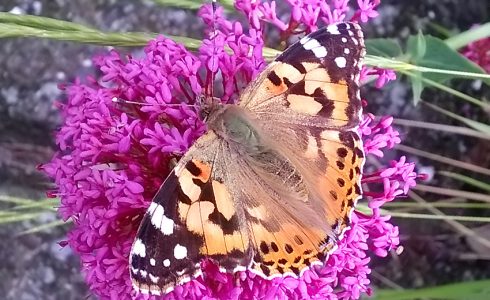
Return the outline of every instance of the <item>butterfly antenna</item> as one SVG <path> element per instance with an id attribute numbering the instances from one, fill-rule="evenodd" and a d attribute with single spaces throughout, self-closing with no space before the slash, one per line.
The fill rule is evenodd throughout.
<path id="1" fill-rule="evenodd" d="M 112 100 L 112 102 L 120 104 L 130 104 L 143 106 L 158 105 L 166 107 L 188 106 L 193 107 L 200 107 L 196 104 L 192 104 L 182 103 L 177 104 L 173 103 L 169 104 L 156 104 L 144 103 L 122 99 L 117 97 L 114 97 L 110 100 Z"/>
<path id="2" fill-rule="evenodd" d="M 217 36 L 216 19 L 217 1 L 218 0 L 212 0 L 211 4 L 212 6 L 212 32 L 210 38 L 212 39 L 213 47 L 213 56 L 216 48 L 216 40 L 215 40 Z M 216 60 L 212 57 L 212 67 L 211 74 L 210 91 L 209 95 L 210 95 L 212 99 L 214 96 L 214 88 L 215 74 L 213 70 L 215 69 L 215 65 L 214 65 Z"/>

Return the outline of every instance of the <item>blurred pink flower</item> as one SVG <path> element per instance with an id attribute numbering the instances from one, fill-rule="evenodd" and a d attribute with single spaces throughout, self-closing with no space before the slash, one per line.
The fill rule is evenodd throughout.
<path id="1" fill-rule="evenodd" d="M 348 1 L 336 0 L 330 6 L 324 1 L 288 0 L 291 10 L 290 22 L 286 24 L 277 17 L 274 2 L 238 0 L 234 6 L 246 16 L 249 23 L 247 27 L 225 19 L 221 7 L 214 16 L 209 5 L 204 5 L 198 13 L 207 26 L 209 39 L 205 39 L 196 56 L 170 39 L 161 36 L 149 42 L 143 58 L 122 57 L 115 51 L 94 59 L 103 75 L 100 79 L 89 79 L 85 85 L 78 81 L 64 88 L 67 98 L 66 103 L 59 105 L 65 122 L 55 138 L 60 151 L 43 169 L 56 182 L 57 190 L 49 193 L 61 198 L 59 212 L 63 219 L 72 219 L 74 224 L 67 237 L 67 243 L 80 257 L 85 278 L 92 292 L 102 299 L 157 299 L 153 296 L 137 295 L 131 285 L 128 268 L 128 255 L 141 218 L 158 188 L 169 172 L 170 160 L 181 156 L 205 128 L 194 105 L 202 93 L 210 93 L 214 77 L 223 79 L 214 83 L 215 92 L 225 102 L 235 101 L 243 87 L 258 74 L 265 65 L 262 52 L 264 46 L 263 27 L 265 23 L 272 24 L 284 33 L 304 23 L 309 31 L 314 30 L 320 21 L 328 23 L 343 20 L 349 10 Z M 234 276 L 220 273 L 216 265 L 207 261 L 202 262 L 203 276 L 177 288 L 165 299 L 357 299 L 364 293 L 371 295 L 369 255 L 385 256 L 399 245 L 398 228 L 390 223 L 390 217 L 381 215 L 380 207 L 397 196 L 405 194 L 415 184 L 413 166 L 403 158 L 371 174 L 365 174 L 363 184 L 381 183 L 381 190 L 372 189 L 364 194 L 371 211 L 366 214 L 357 211 L 352 214 L 351 228 L 338 244 L 338 248 L 321 267 L 314 267 L 298 279 L 288 277 L 265 280 L 249 272 L 240 272 L 238 285 Z M 398 132 L 391 127 L 392 117 L 377 119 L 370 114 L 365 114 L 359 128 L 367 155 L 382 156 L 384 151 L 391 148 L 400 141 Z M 380 1 L 358 1 L 361 9 L 353 13 L 361 16 L 361 20 L 375 16 L 374 10 Z M 113 102 L 114 97 L 129 100 L 124 103 Z M 231 49 L 232 55 L 223 51 L 225 47 Z"/>
<path id="2" fill-rule="evenodd" d="M 490 73 L 490 37 L 488 37 L 471 43 L 469 44 L 461 50 L 461 53 L 469 59 L 477 64 L 482 68 L 488 73 Z"/>

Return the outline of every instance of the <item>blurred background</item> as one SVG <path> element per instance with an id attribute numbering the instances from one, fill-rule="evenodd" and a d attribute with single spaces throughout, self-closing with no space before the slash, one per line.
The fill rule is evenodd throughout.
<path id="1" fill-rule="evenodd" d="M 30 38 L 26 39 L 0 39 L 0 195 L 28 199 L 44 199 L 51 182 L 36 168 L 39 164 L 49 161 L 55 150 L 53 136 L 62 119 L 53 103 L 64 98 L 57 85 L 94 74 L 91 58 L 96 54 L 106 52 L 109 48 Z M 446 176 L 439 171 L 451 172 L 467 176 L 488 185 L 490 170 L 490 144 L 488 135 L 465 135 L 456 133 L 455 129 L 444 131 L 416 127 L 417 121 L 464 127 L 464 123 L 423 105 L 413 106 L 410 82 L 398 79 L 381 90 L 369 87 L 364 89 L 363 98 L 369 99 L 369 110 L 376 115 L 394 115 L 404 145 L 387 153 L 386 160 L 405 155 L 417 163 L 418 172 L 427 174 L 428 180 L 422 183 L 415 193 L 425 201 L 449 203 L 453 202 L 490 203 L 488 186 L 479 186 L 467 181 Z M 466 222 L 442 220 L 395 218 L 394 223 L 400 226 L 403 254 L 380 260 L 375 259 L 372 279 L 376 287 L 400 289 L 427 287 L 450 283 L 490 278 L 490 248 L 475 240 L 474 235 L 490 241 L 490 226 L 483 222 Z M 59 225 L 34 233 L 26 233 L 30 228 L 55 221 L 57 217 L 54 211 L 16 222 L 3 218 L 0 228 L 0 299 L 92 299 L 80 274 L 78 259 L 70 250 L 59 246 L 70 225 Z M 195 12 L 164 8 L 151 1 L 111 0 L 42 0 L 38 1 L 18 0 L 1 0 L 0 11 L 37 15 L 71 21 L 92 26 L 105 31 L 159 32 L 198 38 L 202 33 L 201 23 L 196 21 Z M 378 10 L 381 16 L 363 25 L 367 38 L 386 37 L 397 39 L 403 44 L 409 36 L 420 31 L 443 38 L 490 21 L 490 8 L 487 0 L 413 0 L 407 1 L 383 0 Z M 468 119 L 488 124 L 490 111 L 463 101 L 439 90 L 430 89 L 423 92 L 424 100 Z M 490 89 L 479 80 L 453 80 L 450 87 L 484 101 L 489 99 Z M 437 209 L 439 213 L 460 216 L 489 217 L 489 209 L 457 207 Z M 437 211 L 424 210 L 421 203 L 420 207 L 399 208 L 400 212 L 428 213 L 438 215 Z M 0 209 L 12 208 L 12 201 L 0 201 Z M 481 169 L 462 168 L 465 164 L 478 165 Z M 452 159 L 451 163 L 439 157 L 429 157 L 427 153 Z M 141 51 L 127 48 L 122 52 Z"/>

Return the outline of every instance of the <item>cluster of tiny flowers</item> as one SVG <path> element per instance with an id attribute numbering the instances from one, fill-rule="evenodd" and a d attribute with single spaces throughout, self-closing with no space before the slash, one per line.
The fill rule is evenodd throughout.
<path id="1" fill-rule="evenodd" d="M 263 1 L 235 0 L 235 8 L 247 15 L 250 26 L 256 28 L 261 27 L 264 22 L 272 24 L 283 33 L 288 32 L 290 33 L 301 25 L 306 27 L 306 31 L 309 32 L 316 30 L 320 24 L 330 24 L 345 21 L 349 13 L 354 13 L 349 21 L 359 21 L 366 22 L 370 19 L 378 16 L 376 9 L 381 0 L 357 0 L 357 9 L 353 10 L 353 6 L 348 3 L 355 1 L 343 0 L 326 1 L 322 0 L 287 0 L 288 9 L 291 13 L 287 23 L 282 20 L 286 18 L 277 17 L 276 5 L 276 1 Z"/>
<path id="2" fill-rule="evenodd" d="M 74 221 L 65 243 L 80 256 L 82 268 L 91 291 L 103 299 L 158 299 L 154 296 L 142 296 L 133 291 L 129 276 L 128 258 L 132 242 L 141 219 L 153 196 L 170 170 L 172 159 L 180 157 L 205 130 L 196 108 L 196 102 L 201 95 L 214 93 L 227 103 L 236 101 L 240 92 L 266 65 L 262 53 L 264 45 L 263 30 L 264 24 L 273 24 L 282 32 L 303 23 L 313 31 L 320 21 L 330 23 L 344 20 L 349 9 L 348 1 L 336 0 L 330 6 L 324 1 L 307 1 L 287 0 L 292 10 L 289 24 L 282 23 L 276 15 L 276 2 L 238 0 L 235 4 L 236 9 L 247 17 L 249 23 L 246 28 L 239 23 L 226 20 L 220 7 L 215 14 L 207 4 L 198 12 L 208 29 L 208 35 L 196 55 L 169 39 L 160 36 L 146 45 L 144 58 L 121 57 L 116 51 L 94 59 L 103 75 L 99 79 L 88 78 L 85 83 L 76 82 L 63 88 L 68 100 L 59 105 L 65 122 L 55 138 L 60 150 L 51 161 L 42 168 L 55 181 L 57 189 L 49 193 L 61 199 L 59 212 L 63 219 Z M 375 184 L 364 195 L 371 213 L 353 212 L 351 227 L 323 266 L 317 266 L 305 272 L 301 278 L 286 277 L 266 280 L 247 271 L 235 276 L 218 272 L 219 268 L 210 261 L 202 261 L 203 275 L 162 297 L 171 299 L 359 299 L 362 293 L 371 294 L 369 275 L 370 254 L 384 257 L 399 245 L 398 228 L 390 223 L 390 217 L 381 214 L 380 206 L 407 192 L 415 183 L 414 166 L 403 157 L 387 166 L 363 177 L 363 185 Z M 382 156 L 384 151 L 400 142 L 398 132 L 391 127 L 392 117 L 377 118 L 366 113 L 359 128 L 367 155 Z M 379 1 L 357 0 L 358 8 L 350 14 L 363 22 L 377 15 L 375 9 Z M 391 73 L 380 70 L 363 71 L 362 77 L 376 73 L 381 78 L 380 86 L 393 77 Z M 223 50 L 231 49 L 231 54 Z"/>

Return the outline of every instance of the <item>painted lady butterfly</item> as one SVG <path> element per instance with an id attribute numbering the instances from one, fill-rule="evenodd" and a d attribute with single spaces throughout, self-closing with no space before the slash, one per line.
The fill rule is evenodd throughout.
<path id="1" fill-rule="evenodd" d="M 238 104 L 232 105 L 215 102 L 208 107 L 207 133 L 196 141 L 165 181 L 145 214 L 130 254 L 130 272 L 134 287 L 141 292 L 159 294 L 170 292 L 177 285 L 189 281 L 200 274 L 200 261 L 206 257 L 219 264 L 222 271 L 233 272 L 249 270 L 265 278 L 287 275 L 298 276 L 311 265 L 323 263 L 349 225 L 351 212 L 361 194 L 360 180 L 364 159 L 362 142 L 357 131 L 362 110 L 359 92 L 359 77 L 361 62 L 365 52 L 361 28 L 356 23 L 339 23 L 321 29 L 306 36 L 279 55 L 242 93 Z"/>

